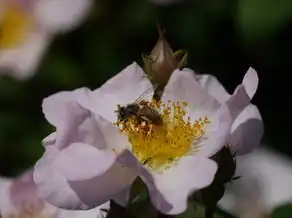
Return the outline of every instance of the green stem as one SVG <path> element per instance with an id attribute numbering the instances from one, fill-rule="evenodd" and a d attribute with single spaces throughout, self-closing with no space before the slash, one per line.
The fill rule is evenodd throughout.
<path id="1" fill-rule="evenodd" d="M 215 210 L 217 214 L 218 214 L 224 218 L 235 218 L 235 216 L 230 214 L 230 213 L 227 212 L 223 210 L 218 207 L 216 207 L 216 210 Z"/>
<path id="2" fill-rule="evenodd" d="M 205 207 L 205 218 L 213 218 L 214 210 L 215 209 L 211 208 Z"/>

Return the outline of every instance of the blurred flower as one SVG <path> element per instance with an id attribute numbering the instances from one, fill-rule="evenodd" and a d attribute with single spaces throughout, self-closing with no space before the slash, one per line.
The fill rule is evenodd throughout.
<path id="1" fill-rule="evenodd" d="M 1 33 L 0 38 L 0 65 L 1 73 L 6 73 L 18 79 L 24 79 L 33 75 L 44 52 L 54 35 L 71 29 L 80 24 L 85 18 L 92 4 L 92 0 L 0 0 L 0 29 Z"/>
<path id="2" fill-rule="evenodd" d="M 37 192 L 37 188 L 33 180 L 33 175 L 31 170 L 20 177 L 16 179 L 12 179 L 0 178 L 0 213 L 2 218 L 33 218 L 31 217 L 43 218 L 98 218 L 96 217 L 103 218 L 103 212 L 96 208 L 89 211 L 68 211 L 57 208 L 51 205 L 40 199 Z M 108 203 L 101 206 L 103 208 L 108 208 Z"/>
<path id="3" fill-rule="evenodd" d="M 259 146 L 264 130 L 262 118 L 258 109 L 255 105 L 249 103 L 234 121 L 231 128 L 231 133 L 229 138 L 227 142 L 230 146 L 233 152 L 237 155 L 241 155 L 247 153 L 251 151 L 255 148 Z M 228 102 L 232 102 L 232 97 L 214 76 L 205 74 L 206 75 L 200 75 L 196 74 L 196 78 L 201 87 L 205 89 L 212 96 L 221 103 Z M 251 67 L 249 70 L 250 72 L 255 71 Z M 255 92 L 255 90 L 252 91 Z"/>
<path id="4" fill-rule="evenodd" d="M 187 69 L 175 70 L 164 90 L 160 103 L 151 100 L 154 91 L 150 82 L 137 64 L 133 63 L 107 82 L 100 88 L 92 92 L 85 88 L 78 89 L 71 92 L 60 92 L 43 100 L 43 111 L 47 120 L 56 127 L 56 131 L 44 139 L 45 153 L 35 166 L 34 179 L 42 196 L 52 204 L 62 208 L 75 209 L 75 208 L 86 209 L 94 207 L 112 199 L 122 205 L 127 204 L 131 185 L 137 176 L 141 177 L 148 187 L 151 200 L 157 209 L 164 213 L 171 214 L 177 214 L 183 212 L 187 206 L 187 198 L 191 193 L 209 185 L 212 181 L 218 166 L 209 158 L 221 149 L 230 133 L 231 125 L 233 121 L 249 103 L 256 91 L 258 82 L 257 73 L 253 70 L 249 70 L 243 80 L 229 100 L 222 104 L 202 88 L 197 81 L 193 71 Z M 135 101 L 145 90 L 149 90 L 149 96 L 144 94 L 144 103 L 160 112 L 160 116 L 163 121 L 163 125 L 152 125 L 146 122 L 137 122 L 135 115 L 126 121 L 122 120 L 113 125 L 117 120 L 116 105 L 126 105 Z"/>
<path id="5" fill-rule="evenodd" d="M 292 181 L 292 163 L 289 158 L 276 152 L 277 151 L 264 148 L 260 148 L 251 153 L 237 158 L 238 166 L 236 173 L 242 177 L 227 186 L 226 193 L 222 200 L 219 203 L 223 208 L 238 215 L 241 218 L 262 218 L 267 217 L 275 208 L 284 204 L 292 202 L 292 189 L 291 185 Z"/>

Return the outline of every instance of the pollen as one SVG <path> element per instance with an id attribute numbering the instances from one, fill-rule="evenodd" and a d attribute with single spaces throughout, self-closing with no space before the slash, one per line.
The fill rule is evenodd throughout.
<path id="1" fill-rule="evenodd" d="M 129 141 L 131 145 L 131 151 L 142 164 L 149 169 L 157 171 L 164 170 L 170 167 L 178 160 L 184 156 L 189 155 L 193 155 L 198 152 L 202 144 L 202 139 L 206 137 L 206 128 L 210 121 L 207 117 L 202 117 L 192 122 L 190 117 L 187 117 L 187 102 L 169 102 L 165 104 L 161 102 L 156 102 L 155 100 L 148 102 L 148 105 L 159 112 L 163 121 L 163 125 L 155 125 L 150 122 L 145 121 L 141 122 L 139 116 L 133 116 L 126 121 L 120 121 L 116 123 L 122 133 L 128 136 Z"/>
<path id="2" fill-rule="evenodd" d="M 0 24 L 0 49 L 5 49 L 13 47 L 23 42 L 24 39 L 26 34 L 31 27 L 32 25 L 32 18 L 30 14 L 23 8 L 15 3 L 6 3 L 8 4 L 3 4 L 5 5 L 0 4 L 1 9 Z"/>

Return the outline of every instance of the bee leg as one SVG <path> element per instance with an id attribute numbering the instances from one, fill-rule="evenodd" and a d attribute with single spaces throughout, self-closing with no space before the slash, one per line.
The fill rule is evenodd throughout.
<path id="1" fill-rule="evenodd" d="M 146 116 L 141 116 L 141 120 L 142 120 L 148 123 L 150 122 L 150 118 L 149 120 Z"/>
<path id="2" fill-rule="evenodd" d="M 142 164 L 144 165 L 150 162 L 151 161 L 151 157 L 149 157 L 143 161 Z"/>

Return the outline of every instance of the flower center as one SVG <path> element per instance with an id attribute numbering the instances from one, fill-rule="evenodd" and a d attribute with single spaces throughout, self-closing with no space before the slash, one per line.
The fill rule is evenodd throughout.
<path id="1" fill-rule="evenodd" d="M 201 145 L 201 140 L 204 135 L 205 137 L 205 128 L 210 122 L 207 117 L 201 118 L 192 122 L 190 121 L 190 117 L 186 117 L 186 112 L 187 102 L 173 102 L 169 101 L 166 105 L 160 102 L 150 101 L 152 102 L 147 102 L 149 107 L 158 111 L 163 122 L 163 125 L 154 125 L 153 123 L 146 121 L 141 121 L 140 116 L 132 116 L 126 120 L 119 121 L 116 123 L 122 133 L 127 135 L 130 143 L 132 152 L 142 164 L 151 169 L 156 170 L 165 169 L 171 166 L 178 159 L 186 155 L 196 153 L 199 149 Z"/>
<path id="2" fill-rule="evenodd" d="M 1 11 L 0 12 L 0 49 L 2 48 L 3 49 L 10 48 L 21 43 L 24 39 L 25 34 L 26 34 L 31 26 L 32 22 L 31 15 L 20 6 L 15 3 L 9 3 L 2 5 L 0 4 Z"/>

